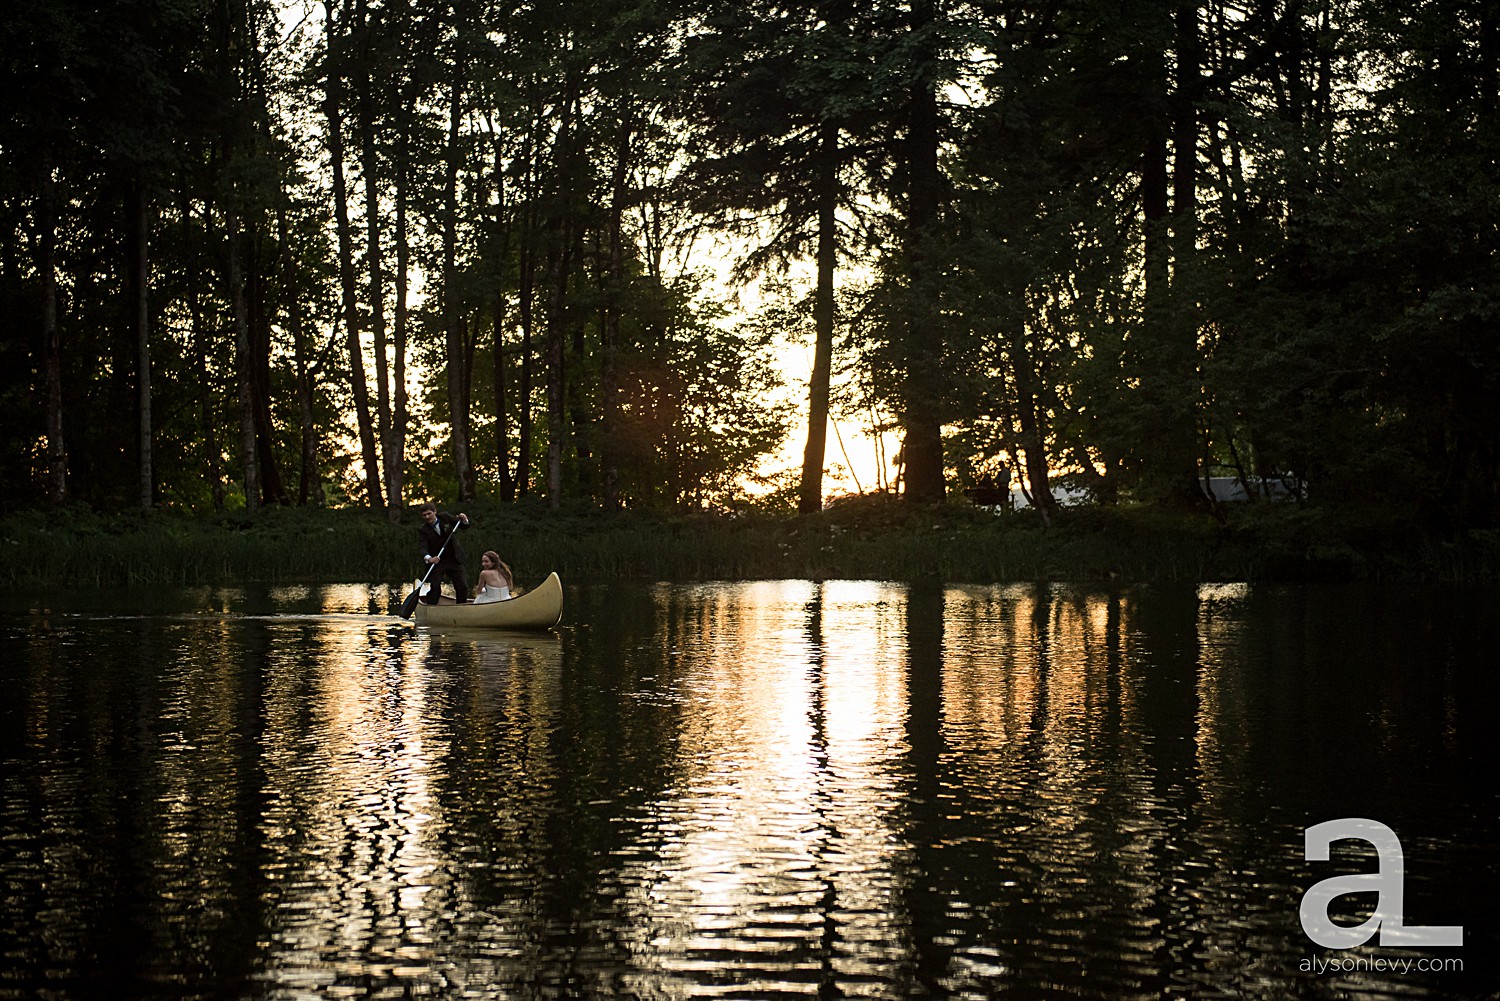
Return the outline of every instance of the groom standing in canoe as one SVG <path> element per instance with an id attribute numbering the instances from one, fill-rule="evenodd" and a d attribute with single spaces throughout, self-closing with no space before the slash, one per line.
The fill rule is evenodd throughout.
<path id="1" fill-rule="evenodd" d="M 418 508 L 424 523 L 418 528 L 424 573 L 431 587 L 421 600 L 428 604 L 438 604 L 441 581 L 445 576 L 452 581 L 457 601 L 464 604 L 469 596 L 463 549 L 456 536 L 459 530 L 468 526 L 470 520 L 464 512 L 456 516 L 438 511 L 433 503 L 427 501 Z"/>

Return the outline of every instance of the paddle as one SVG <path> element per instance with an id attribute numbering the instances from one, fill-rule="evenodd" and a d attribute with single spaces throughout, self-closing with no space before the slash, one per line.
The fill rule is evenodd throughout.
<path id="1" fill-rule="evenodd" d="M 426 573 L 416 589 L 404 600 L 398 612 L 399 617 L 403 619 L 409 619 L 413 613 L 422 589 L 433 570 L 439 563 L 448 543 L 464 523 L 458 521 L 440 548 L 435 561 L 429 565 Z"/>

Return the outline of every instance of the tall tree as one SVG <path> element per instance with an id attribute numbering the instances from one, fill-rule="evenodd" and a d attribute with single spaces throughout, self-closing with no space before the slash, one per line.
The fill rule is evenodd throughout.
<path id="1" fill-rule="evenodd" d="M 381 466 L 371 414 L 363 351 L 345 169 L 343 136 L 345 53 L 347 33 L 358 28 L 340 20 L 333 0 L 325 0 L 324 114 L 327 125 L 327 142 L 338 238 L 338 253 L 342 295 L 342 317 L 363 467 L 367 505 L 377 511 L 385 508 L 380 476 Z M 353 19 L 359 11 L 354 0 L 346 0 L 346 18 Z"/>
<path id="2" fill-rule="evenodd" d="M 411 2 L 394 6 L 392 17 L 397 49 L 410 55 L 400 67 L 392 94 L 395 102 L 392 112 L 395 141 L 392 167 L 394 215 L 393 240 L 395 245 L 394 306 L 392 337 L 393 361 L 393 409 L 391 427 L 389 492 L 397 501 L 405 495 L 406 469 L 405 449 L 408 435 L 409 405 L 406 385 L 410 315 L 408 278 L 412 265 L 412 235 L 408 212 L 415 177 L 413 134 L 419 129 L 417 105 L 424 89 L 423 82 L 434 44 L 432 40 L 440 22 L 436 16 L 418 17 Z"/>
<path id="3" fill-rule="evenodd" d="M 153 507 L 154 489 L 152 454 L 153 429 L 152 416 L 149 278 L 149 243 L 150 221 L 147 197 L 141 182 L 137 181 L 131 184 L 127 198 L 129 245 L 129 283 L 132 319 L 137 347 L 139 498 L 140 509 L 149 510 Z"/>
<path id="4" fill-rule="evenodd" d="M 41 161 L 38 206 L 38 263 L 44 350 L 48 485 L 48 498 L 55 505 L 62 505 L 68 498 L 67 455 L 64 438 L 62 383 L 61 337 L 58 313 L 56 246 L 57 213 L 53 162 L 50 156 L 44 155 Z"/>
<path id="5" fill-rule="evenodd" d="M 942 427 L 945 421 L 944 330 L 940 311 L 934 306 L 941 263 L 933 253 L 945 185 L 938 161 L 941 137 L 937 89 L 940 82 L 939 14 L 936 0 L 913 0 L 910 7 L 910 74 L 904 137 L 901 150 L 905 203 L 904 252 L 908 294 L 901 328 L 903 457 L 906 501 L 918 504 L 940 501 L 945 495 Z"/>
<path id="6" fill-rule="evenodd" d="M 761 5 L 722 3 L 701 10 L 702 29 L 688 46 L 687 72 L 697 79 L 688 111 L 697 159 L 690 174 L 694 202 L 700 211 L 718 215 L 730 230 L 753 247 L 739 264 L 744 277 L 811 256 L 816 268 L 813 293 L 814 349 L 808 392 L 807 427 L 798 503 L 803 512 L 821 509 L 834 340 L 836 271 L 847 233 L 840 230 L 840 211 L 851 211 L 862 189 L 846 180 L 851 168 L 870 158 L 868 146 L 879 106 L 869 75 L 877 53 L 877 25 L 867 7 L 838 0 L 811 0 L 769 10 Z"/>
<path id="7" fill-rule="evenodd" d="M 400 466 L 405 459 L 398 450 L 393 431 L 385 305 L 385 287 L 381 238 L 381 213 L 382 174 L 377 142 L 376 85 L 375 76 L 386 64 L 381 27 L 371 21 L 365 0 L 357 0 L 355 19 L 358 35 L 358 52 L 354 69 L 360 154 L 365 202 L 364 213 L 366 241 L 365 258 L 368 275 L 369 322 L 372 334 L 376 384 L 376 430 L 386 491 L 387 516 L 394 523 L 402 514 Z"/>
<path id="8" fill-rule="evenodd" d="M 244 235 L 238 211 L 231 209 L 226 216 L 227 273 L 232 313 L 236 364 L 245 503 L 247 513 L 254 514 L 259 510 L 262 494 L 257 451 L 253 378 L 248 312 L 244 284 L 243 251 Z"/>
<path id="9" fill-rule="evenodd" d="M 262 491 L 255 419 L 255 394 L 249 312 L 245 286 L 245 236 L 243 217 L 249 197 L 243 186 L 241 152 L 253 150 L 243 132 L 244 116 L 240 59 L 243 55 L 244 26 L 236 18 L 237 7 L 228 0 L 218 0 L 215 6 L 215 25 L 218 51 L 215 92 L 217 119 L 226 126 L 215 151 L 223 219 L 224 262 L 233 338 L 245 512 L 254 515 L 261 507 Z"/>
<path id="10" fill-rule="evenodd" d="M 448 126 L 443 160 L 442 247 L 442 302 L 450 429 L 450 442 L 460 501 L 470 501 L 476 497 L 476 483 L 469 438 L 469 366 L 464 324 L 464 305 L 458 267 L 459 215 L 458 183 L 465 157 L 463 126 L 467 86 L 469 21 L 470 9 L 468 4 L 461 2 L 454 5 L 453 48 L 447 98 Z"/>

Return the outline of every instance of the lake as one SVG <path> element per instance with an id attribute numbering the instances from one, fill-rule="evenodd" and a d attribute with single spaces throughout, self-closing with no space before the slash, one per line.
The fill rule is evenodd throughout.
<path id="1" fill-rule="evenodd" d="M 401 593 L 365 586 L 231 588 L 9 597 L 0 636 L 0 998 L 1054 998 L 1469 998 L 1499 993 L 1500 723 L 1491 697 L 1500 593 L 1354 586 L 1189 585 L 1113 588 L 776 581 L 569 586 L 563 626 L 544 635 L 428 631 L 385 614 Z M 1461 926 L 1463 945 L 1316 945 L 1299 917 L 1304 895 L 1323 879 L 1383 871 L 1382 933 Z M 1373 820 L 1399 838 L 1404 873 L 1364 840 L 1337 840 L 1327 861 L 1304 857 L 1306 828 L 1347 817 Z M 1376 892 L 1337 895 L 1324 909 L 1341 926 L 1372 919 Z"/>

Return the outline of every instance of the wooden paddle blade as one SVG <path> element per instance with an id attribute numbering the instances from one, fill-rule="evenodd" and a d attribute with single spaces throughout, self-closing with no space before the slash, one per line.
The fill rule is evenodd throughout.
<path id="1" fill-rule="evenodd" d="M 413 591 L 403 602 L 398 612 L 399 617 L 403 619 L 409 619 L 412 615 L 414 611 L 420 595 L 420 589 Z"/>

